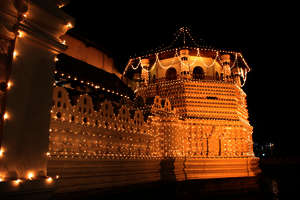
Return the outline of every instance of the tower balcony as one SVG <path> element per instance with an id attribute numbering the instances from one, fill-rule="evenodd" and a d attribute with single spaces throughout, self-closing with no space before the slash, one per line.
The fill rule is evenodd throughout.
<path id="1" fill-rule="evenodd" d="M 224 77 L 208 76 L 196 77 L 192 75 L 188 76 L 185 74 L 175 75 L 172 79 L 169 79 L 166 77 L 150 79 L 149 82 L 149 86 L 152 85 L 168 83 L 172 83 L 185 81 L 200 82 L 209 82 L 226 83 L 232 83 L 232 84 L 236 83 L 236 82 L 233 76 Z M 143 83 L 145 82 L 141 82 L 140 87 L 144 87 L 147 85 Z"/>

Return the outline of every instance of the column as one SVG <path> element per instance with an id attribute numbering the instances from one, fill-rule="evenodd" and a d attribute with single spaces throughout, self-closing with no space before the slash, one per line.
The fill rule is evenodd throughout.
<path id="1" fill-rule="evenodd" d="M 55 55 L 65 50 L 67 47 L 60 38 L 72 25 L 74 20 L 57 7 L 60 1 L 46 0 L 33 0 L 29 1 L 17 0 L 1 0 L 0 7 L 0 35 L 9 37 L 14 40 L 14 47 L 11 52 L 13 56 L 5 69 L 8 73 L 7 78 L 13 83 L 10 89 L 5 92 L 5 101 L 0 103 L 5 106 L 6 118 L 1 129 L 2 133 L 1 140 L 1 147 L 3 151 L 0 163 L 0 174 L 7 180 L 20 178 L 27 179 L 29 174 L 36 177 L 41 176 L 46 176 L 47 172 L 47 159 L 46 154 L 48 150 L 50 114 L 51 103 L 52 87 L 54 80 L 52 76 Z"/>

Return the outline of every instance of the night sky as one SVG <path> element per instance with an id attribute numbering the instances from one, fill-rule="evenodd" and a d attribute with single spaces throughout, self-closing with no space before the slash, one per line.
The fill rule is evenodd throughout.
<path id="1" fill-rule="evenodd" d="M 246 84 L 243 88 L 247 94 L 250 122 L 254 129 L 253 137 L 256 142 L 264 143 L 270 141 L 275 143 L 282 154 L 300 154 L 298 149 L 299 137 L 298 121 L 299 117 L 298 76 L 299 66 L 297 52 L 299 48 L 297 43 L 295 16 L 292 6 L 274 2 L 270 4 L 240 3 L 221 3 L 214 1 L 210 4 L 200 2 L 194 5 L 185 1 L 174 1 L 167 5 L 160 2 L 146 1 L 142 3 L 137 2 L 131 4 L 126 1 L 126 3 L 114 2 L 110 4 L 92 0 L 78 1 L 72 0 L 70 4 L 62 9 L 76 19 L 76 25 L 73 31 L 85 37 L 111 52 L 116 61 L 118 69 L 122 72 L 125 66 L 124 62 L 131 56 L 170 43 L 179 27 L 186 26 L 190 28 L 192 34 L 195 38 L 202 39 L 213 46 L 233 49 L 241 52 L 251 68 Z"/>

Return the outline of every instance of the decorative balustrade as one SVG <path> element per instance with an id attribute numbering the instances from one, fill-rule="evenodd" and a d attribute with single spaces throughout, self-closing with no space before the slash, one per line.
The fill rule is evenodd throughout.
<path id="1" fill-rule="evenodd" d="M 140 110 L 136 110 L 131 118 L 130 112 L 125 105 L 120 108 L 118 114 L 114 113 L 112 104 L 105 100 L 101 105 L 99 110 L 94 110 L 94 106 L 91 97 L 87 95 L 81 95 L 77 101 L 77 105 L 71 105 L 67 91 L 63 88 L 59 87 L 55 87 L 53 93 L 53 106 L 51 112 L 49 155 L 50 159 L 58 159 L 77 160 L 88 159 L 92 160 L 105 159 L 161 159 L 166 157 L 181 158 L 179 157 L 192 158 L 223 157 L 247 157 L 253 155 L 251 135 L 252 129 L 243 127 L 237 123 L 221 123 L 217 121 L 205 120 L 200 121 L 189 119 L 193 121 L 180 120 L 177 109 L 172 108 L 170 101 L 166 98 L 155 97 L 151 111 L 152 115 L 145 122 L 143 114 Z"/>
<path id="2" fill-rule="evenodd" d="M 184 81 L 201 82 L 214 82 L 223 83 L 235 83 L 235 82 L 234 78 L 230 76 L 231 77 L 220 79 L 222 78 L 217 78 L 213 76 L 203 76 L 203 78 L 187 78 L 186 76 L 182 75 L 176 75 L 176 78 L 171 80 L 166 79 L 165 77 L 154 79 L 153 79 L 148 83 L 149 85 L 154 84 L 159 84 L 169 82 L 177 82 Z M 143 84 L 145 83 L 140 83 Z"/>
<path id="3" fill-rule="evenodd" d="M 53 106 L 51 110 L 50 136 L 50 141 L 49 150 L 51 158 L 68 159 L 95 159 L 106 158 L 133 159 L 137 158 L 141 159 L 152 158 L 156 158 L 161 156 L 157 150 L 155 142 L 157 137 L 144 120 L 144 116 L 140 110 L 135 111 L 133 118 L 130 117 L 130 113 L 126 106 L 122 106 L 117 115 L 114 114 L 112 104 L 107 101 L 103 102 L 99 111 L 94 110 L 93 102 L 91 97 L 87 95 L 81 95 L 78 100 L 76 105 L 72 106 L 69 99 L 67 91 L 63 88 L 59 87 L 55 87 L 53 93 Z"/>

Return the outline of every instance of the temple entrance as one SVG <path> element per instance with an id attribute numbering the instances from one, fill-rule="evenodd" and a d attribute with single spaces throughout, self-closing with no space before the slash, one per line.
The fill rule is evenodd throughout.
<path id="1" fill-rule="evenodd" d="M 204 70 L 199 66 L 198 66 L 194 68 L 193 71 L 193 79 L 204 79 Z"/>
<path id="2" fill-rule="evenodd" d="M 177 78 L 177 72 L 175 68 L 171 67 L 172 68 L 168 68 L 168 70 L 166 72 L 166 79 L 169 80 L 176 80 Z"/>

